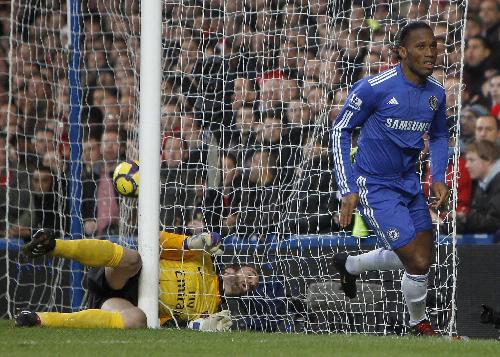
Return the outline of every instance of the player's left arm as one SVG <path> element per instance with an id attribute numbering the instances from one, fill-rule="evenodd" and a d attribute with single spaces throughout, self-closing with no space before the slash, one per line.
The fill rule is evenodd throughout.
<path id="1" fill-rule="evenodd" d="M 436 200 L 432 205 L 435 208 L 443 207 L 447 204 L 450 192 L 445 180 L 446 171 L 448 163 L 448 140 L 449 136 L 448 131 L 446 113 L 446 96 L 444 95 L 438 107 L 429 131 L 429 145 L 431 160 L 431 169 L 433 180 L 432 188 L 435 194 Z"/>

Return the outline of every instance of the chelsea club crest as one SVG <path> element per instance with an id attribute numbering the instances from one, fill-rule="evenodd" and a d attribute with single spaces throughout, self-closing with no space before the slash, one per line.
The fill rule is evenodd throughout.
<path id="1" fill-rule="evenodd" d="M 390 240 L 395 241 L 399 239 L 400 235 L 399 230 L 395 228 L 391 228 L 387 230 L 387 235 Z"/>
<path id="2" fill-rule="evenodd" d="M 437 109 L 438 100 L 436 96 L 431 96 L 429 99 L 429 107 L 430 107 L 432 111 L 436 111 Z"/>

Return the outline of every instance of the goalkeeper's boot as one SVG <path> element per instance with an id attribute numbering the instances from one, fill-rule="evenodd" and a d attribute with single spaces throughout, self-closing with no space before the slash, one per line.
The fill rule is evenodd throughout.
<path id="1" fill-rule="evenodd" d="M 435 336 L 439 336 L 432 326 L 429 320 L 426 319 L 419 322 L 419 323 L 414 326 L 413 325 L 410 329 L 410 334 L 416 336 L 425 336 L 430 337 Z"/>
<path id="2" fill-rule="evenodd" d="M 351 299 L 355 298 L 357 295 L 357 290 L 356 281 L 359 275 L 353 275 L 349 273 L 346 269 L 346 263 L 348 254 L 344 252 L 334 254 L 333 261 L 334 265 L 336 269 L 340 274 L 340 278 L 341 288 L 347 297 Z"/>
<path id="3" fill-rule="evenodd" d="M 36 312 L 31 311 L 27 310 L 22 310 L 15 318 L 15 326 L 18 327 L 31 327 L 40 326 L 41 322 L 40 318 Z"/>
<path id="4" fill-rule="evenodd" d="M 23 247 L 22 251 L 25 256 L 29 258 L 34 258 L 42 256 L 47 254 L 51 252 L 55 248 L 56 242 L 56 235 L 54 231 L 47 229 L 41 229 L 33 234 L 32 240 Z"/>

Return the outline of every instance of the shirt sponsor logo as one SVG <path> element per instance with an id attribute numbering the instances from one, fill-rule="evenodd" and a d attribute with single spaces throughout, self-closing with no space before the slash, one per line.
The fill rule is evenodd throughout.
<path id="1" fill-rule="evenodd" d="M 406 120 L 401 120 L 397 119 L 387 118 L 386 121 L 386 125 L 388 128 L 400 130 L 413 131 L 421 131 L 421 132 L 429 130 L 430 126 L 430 123 L 414 121 Z"/>
<path id="2" fill-rule="evenodd" d="M 360 110 L 362 104 L 362 100 L 354 94 L 353 94 L 349 102 L 349 107 L 356 110 Z"/>
<path id="3" fill-rule="evenodd" d="M 186 294 L 186 290 L 185 273 L 182 271 L 175 271 L 176 280 L 177 286 L 177 295 L 175 309 L 178 310 L 183 310 L 186 306 L 185 302 Z M 195 291 L 189 291 L 188 293 L 187 308 L 194 308 L 195 302 Z"/>
<path id="4" fill-rule="evenodd" d="M 431 110 L 435 111 L 437 110 L 438 100 L 436 96 L 431 96 L 429 99 L 429 106 L 431 109 Z"/>

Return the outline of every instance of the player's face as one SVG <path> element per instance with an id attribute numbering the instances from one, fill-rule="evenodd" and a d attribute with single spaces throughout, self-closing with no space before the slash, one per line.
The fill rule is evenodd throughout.
<path id="1" fill-rule="evenodd" d="M 252 267 L 246 266 L 242 266 L 237 273 L 239 277 L 240 287 L 243 293 L 247 293 L 256 289 L 257 286 L 259 281 L 258 273 Z"/>
<path id="2" fill-rule="evenodd" d="M 495 117 L 489 116 L 482 116 L 477 119 L 476 124 L 475 136 L 476 140 L 484 140 L 492 142 L 496 141 L 498 133 L 496 121 Z"/>
<path id="3" fill-rule="evenodd" d="M 466 161 L 466 167 L 472 179 L 481 179 L 485 177 L 488 172 L 488 167 L 489 169 L 490 162 L 486 161 L 479 157 L 479 155 L 475 152 L 468 152 L 465 157 Z"/>
<path id="4" fill-rule="evenodd" d="M 490 94 L 495 104 L 500 104 L 500 75 L 497 75 L 490 79 L 489 86 Z"/>
<path id="5" fill-rule="evenodd" d="M 258 284 L 259 280 L 258 274 L 254 268 L 247 266 L 243 266 L 236 270 L 231 268 L 225 271 L 223 278 L 224 278 L 224 288 L 226 295 L 231 296 L 241 296 L 246 294 L 251 291 L 255 290 Z"/>
<path id="6" fill-rule="evenodd" d="M 102 135 L 101 146 L 101 152 L 102 156 L 105 161 L 113 162 L 117 160 L 119 156 L 120 152 L 120 148 L 119 137 L 118 133 L 112 132 L 107 132 Z"/>
<path id="7" fill-rule="evenodd" d="M 407 67 L 412 73 L 414 75 L 421 78 L 426 77 L 432 74 L 437 60 L 437 42 L 431 29 L 422 28 L 411 31 L 406 40 L 406 42 L 401 50 L 400 54 Z"/>

